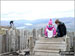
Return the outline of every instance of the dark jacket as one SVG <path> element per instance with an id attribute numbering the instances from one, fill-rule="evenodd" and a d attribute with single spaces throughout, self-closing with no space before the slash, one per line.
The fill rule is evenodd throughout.
<path id="1" fill-rule="evenodd" d="M 62 36 L 66 35 L 66 27 L 64 23 L 60 22 L 58 26 L 57 27 L 57 34 L 58 32 L 57 36 L 60 37 L 64 37 Z"/>

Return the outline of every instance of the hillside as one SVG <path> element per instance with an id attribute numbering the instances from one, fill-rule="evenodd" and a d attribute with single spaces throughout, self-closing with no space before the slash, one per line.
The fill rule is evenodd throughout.
<path id="1" fill-rule="evenodd" d="M 49 20 L 49 18 L 45 19 L 31 20 L 33 21 L 27 20 L 14 20 L 14 23 L 15 27 L 20 28 L 20 29 L 23 28 L 29 29 L 38 28 L 44 27 L 48 24 Z M 65 17 L 61 18 L 52 18 L 53 22 L 54 25 L 55 23 L 54 23 L 56 19 L 58 19 L 66 24 L 66 28 L 67 26 L 68 30 L 72 30 L 73 32 L 74 28 L 74 18 L 72 17 Z M 1 25 L 4 26 L 9 26 L 9 22 L 11 21 L 1 21 Z M 26 25 L 26 24 L 30 24 L 31 25 Z M 56 26 L 57 25 L 55 25 L 55 26 Z"/>

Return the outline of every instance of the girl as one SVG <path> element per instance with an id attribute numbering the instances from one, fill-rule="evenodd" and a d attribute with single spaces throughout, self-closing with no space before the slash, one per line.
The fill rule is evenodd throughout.
<path id="1" fill-rule="evenodd" d="M 51 18 L 48 24 L 45 29 L 44 33 L 46 37 L 50 38 L 55 37 L 56 34 L 56 30 L 53 24 L 52 25 L 52 20 Z"/>

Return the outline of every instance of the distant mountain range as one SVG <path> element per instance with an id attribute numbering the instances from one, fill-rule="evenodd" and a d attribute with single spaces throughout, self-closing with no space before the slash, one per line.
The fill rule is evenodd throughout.
<path id="1" fill-rule="evenodd" d="M 28 20 L 14 20 L 14 23 L 15 27 L 19 28 L 23 28 L 30 29 L 37 28 L 46 27 L 46 26 L 48 23 L 50 19 L 48 17 L 47 19 L 43 19 L 31 20 L 32 21 Z M 68 30 L 75 30 L 74 27 L 74 20 L 75 18 L 71 17 L 65 17 L 61 18 L 58 18 L 59 20 L 65 23 Z M 1 25 L 4 26 L 9 26 L 10 25 L 9 22 L 11 21 L 1 21 Z M 52 18 L 53 23 L 54 25 L 54 23 L 57 18 Z M 28 25 L 27 26 L 27 24 L 28 24 Z M 29 26 L 29 24 L 30 24 L 30 25 Z M 55 26 L 56 26 L 56 25 L 55 24 Z"/>

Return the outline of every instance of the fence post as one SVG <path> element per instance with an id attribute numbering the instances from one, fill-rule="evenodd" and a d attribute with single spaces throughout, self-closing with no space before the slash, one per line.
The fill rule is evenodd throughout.
<path id="1" fill-rule="evenodd" d="M 0 35 L 0 53 L 2 53 L 2 35 Z"/>
<path id="2" fill-rule="evenodd" d="M 29 39 L 29 43 L 30 55 L 33 56 L 33 45 L 34 47 L 33 42 L 33 38 L 31 36 Z"/>
<path id="3" fill-rule="evenodd" d="M 38 39 L 36 29 L 33 29 L 33 45 L 35 45 L 35 41 Z"/>
<path id="4" fill-rule="evenodd" d="M 33 29 L 33 39 L 36 40 L 37 39 L 36 36 L 36 29 Z"/>
<path id="5" fill-rule="evenodd" d="M 66 51 L 70 51 L 70 40 L 69 36 L 66 35 L 66 39 L 65 37 L 66 43 Z"/>
<path id="6" fill-rule="evenodd" d="M 44 31 L 42 27 L 41 29 L 41 37 L 45 36 L 44 35 Z"/>
<path id="7" fill-rule="evenodd" d="M 2 38 L 2 53 L 6 52 L 6 35 L 3 35 Z"/>
<path id="8" fill-rule="evenodd" d="M 75 33 L 74 31 L 73 43 L 74 52 L 74 56 L 75 56 Z"/>

